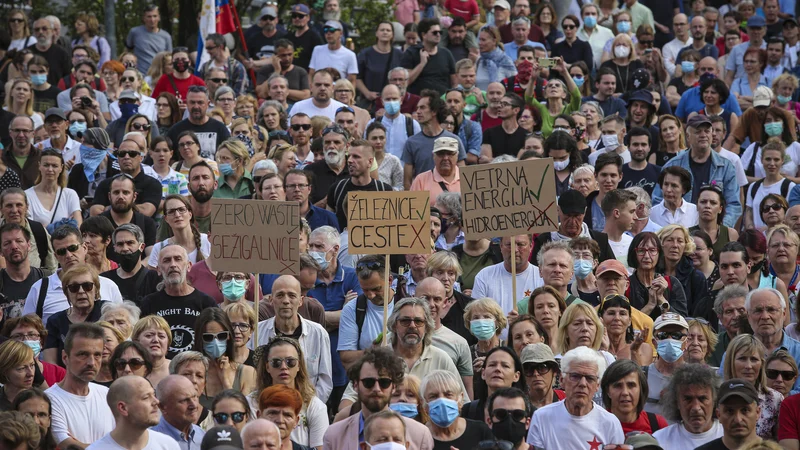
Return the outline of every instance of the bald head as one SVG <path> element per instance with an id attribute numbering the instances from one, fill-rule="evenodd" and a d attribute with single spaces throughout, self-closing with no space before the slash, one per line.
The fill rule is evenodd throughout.
<path id="1" fill-rule="evenodd" d="M 440 296 L 444 298 L 446 295 L 446 288 L 439 280 L 433 277 L 427 277 L 418 284 L 415 292 L 415 296 L 424 298 L 431 297 Z"/>
<path id="2" fill-rule="evenodd" d="M 785 223 L 796 233 L 800 234 L 800 204 L 798 204 L 789 208 L 785 215 Z"/>
<path id="3" fill-rule="evenodd" d="M 299 281 L 294 276 L 290 275 L 281 275 L 273 284 L 273 292 L 287 289 L 297 293 L 299 295 L 301 291 L 301 286 Z"/>
<path id="4" fill-rule="evenodd" d="M 712 73 L 716 76 L 718 76 L 717 69 L 717 62 L 714 58 L 710 57 L 704 57 L 698 62 L 697 66 L 697 70 L 700 75 L 702 75 L 705 73 Z"/>
<path id="5" fill-rule="evenodd" d="M 196 389 L 192 383 L 187 377 L 180 375 L 169 375 L 159 382 L 156 388 L 156 395 L 160 402 L 169 401 L 169 397 L 171 393 L 180 390 L 189 390 L 196 391 Z"/>
<path id="6" fill-rule="evenodd" d="M 147 389 L 152 389 L 149 382 L 144 378 L 134 375 L 130 375 L 119 378 L 113 382 L 109 388 L 107 395 L 107 402 L 111 410 L 116 418 L 120 414 L 118 405 L 126 403 L 131 399 L 137 397 L 138 393 Z"/>
<path id="7" fill-rule="evenodd" d="M 280 430 L 273 422 L 261 418 L 250 422 L 242 429 L 241 436 L 245 448 L 277 448 L 281 447 Z"/>
<path id="8" fill-rule="evenodd" d="M 673 17 L 673 29 L 676 35 L 680 40 L 685 41 L 688 36 L 689 32 L 688 16 L 684 14 L 679 14 Z"/>

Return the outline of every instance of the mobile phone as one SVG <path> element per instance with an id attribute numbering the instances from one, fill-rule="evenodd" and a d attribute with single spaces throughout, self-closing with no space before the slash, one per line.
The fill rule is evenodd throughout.
<path id="1" fill-rule="evenodd" d="M 649 54 L 653 52 L 653 49 L 652 48 L 648 48 L 644 50 L 644 54 Z"/>
<path id="2" fill-rule="evenodd" d="M 556 66 L 557 64 L 557 58 L 538 58 L 537 61 L 539 65 L 540 68 L 551 68 Z"/>

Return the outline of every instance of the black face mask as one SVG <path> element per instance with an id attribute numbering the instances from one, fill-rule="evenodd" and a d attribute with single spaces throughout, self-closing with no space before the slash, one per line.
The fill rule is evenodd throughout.
<path id="1" fill-rule="evenodd" d="M 526 423 L 515 421 L 510 417 L 506 417 L 503 421 L 492 423 L 492 431 L 495 437 L 499 440 L 504 440 L 513 443 L 515 446 L 521 442 L 527 435 Z"/>
<path id="2" fill-rule="evenodd" d="M 764 268 L 766 261 L 766 259 L 765 259 L 761 261 L 760 262 L 753 265 L 750 270 L 750 274 L 754 274 L 760 271 Z"/>
<path id="3" fill-rule="evenodd" d="M 186 61 L 182 60 L 176 60 L 178 61 L 173 61 L 173 67 L 175 71 L 182 73 L 188 70 L 188 64 Z"/>
<path id="4" fill-rule="evenodd" d="M 142 252 L 138 250 L 132 253 L 122 254 L 117 253 L 116 261 L 125 272 L 130 272 L 136 267 L 136 263 L 140 261 Z"/>

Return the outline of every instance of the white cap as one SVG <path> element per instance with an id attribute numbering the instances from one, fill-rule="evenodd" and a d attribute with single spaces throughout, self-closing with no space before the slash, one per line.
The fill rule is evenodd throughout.
<path id="1" fill-rule="evenodd" d="M 765 86 L 758 86 L 753 94 L 753 107 L 770 106 L 772 102 L 772 91 L 769 87 Z"/>

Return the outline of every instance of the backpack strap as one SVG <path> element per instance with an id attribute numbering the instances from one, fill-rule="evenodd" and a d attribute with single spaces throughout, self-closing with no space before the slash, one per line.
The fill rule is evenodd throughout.
<path id="1" fill-rule="evenodd" d="M 516 80 L 516 75 L 512 75 L 512 76 L 506 78 L 506 91 L 509 92 L 514 92 L 514 88 Z"/>
<path id="2" fill-rule="evenodd" d="M 41 319 L 43 316 L 43 309 L 46 296 L 49 285 L 49 276 L 42 277 L 42 282 L 40 286 L 39 296 L 37 302 L 36 313 Z"/>
<path id="3" fill-rule="evenodd" d="M 43 225 L 38 222 L 29 220 L 28 223 L 32 233 L 37 246 L 37 250 L 40 258 L 40 264 L 45 264 L 45 261 L 48 255 L 48 240 L 46 232 Z"/>
<path id="4" fill-rule="evenodd" d="M 788 199 L 789 189 L 791 182 L 791 180 L 784 178 L 781 185 L 781 189 L 780 189 L 782 197 L 784 197 L 784 199 Z"/>
<path id="5" fill-rule="evenodd" d="M 746 175 L 753 177 L 755 176 L 754 173 L 755 165 L 757 157 L 757 153 L 759 148 L 759 144 L 760 143 L 756 142 L 754 144 L 753 153 L 751 158 L 745 171 Z"/>
<path id="6" fill-rule="evenodd" d="M 406 129 L 407 137 L 410 137 L 414 135 L 413 118 L 408 114 L 402 114 L 405 118 L 405 125 Z"/>
<path id="7" fill-rule="evenodd" d="M 175 96 L 179 99 L 181 99 L 181 96 L 173 76 L 168 74 L 167 77 L 175 93 Z"/>
<path id="8" fill-rule="evenodd" d="M 357 350 L 361 350 L 360 343 L 360 339 L 362 332 L 367 310 L 367 298 L 363 295 L 359 295 L 356 300 L 356 316 L 355 316 L 357 328 Z"/>
<path id="9" fill-rule="evenodd" d="M 651 429 L 651 434 L 661 428 L 658 422 L 656 414 L 655 414 L 651 412 L 647 412 L 647 415 L 648 419 Z"/>
<path id="10" fill-rule="evenodd" d="M 751 202 L 752 200 L 753 202 L 757 192 L 760 188 L 763 183 L 763 178 L 752 183 L 751 188 L 751 192 L 750 197 L 751 195 Z"/>

